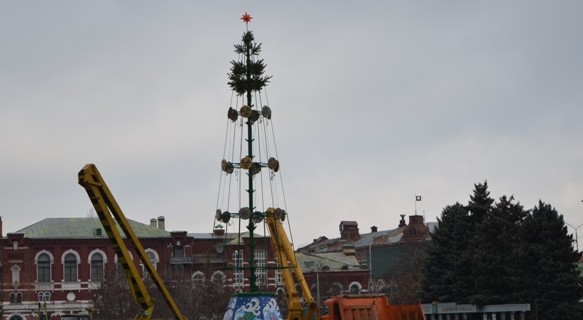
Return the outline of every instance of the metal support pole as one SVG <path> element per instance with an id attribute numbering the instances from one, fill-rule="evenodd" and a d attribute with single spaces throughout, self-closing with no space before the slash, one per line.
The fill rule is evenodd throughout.
<path id="1" fill-rule="evenodd" d="M 575 235 L 576 251 L 579 252 L 578 241 L 578 229 L 583 226 L 583 223 L 579 225 L 576 227 L 566 222 L 564 223 L 571 227 L 575 230 Z"/>

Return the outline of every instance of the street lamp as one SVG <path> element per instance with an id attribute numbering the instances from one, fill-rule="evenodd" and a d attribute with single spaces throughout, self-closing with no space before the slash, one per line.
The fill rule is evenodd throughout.
<path id="1" fill-rule="evenodd" d="M 565 222 L 568 226 L 572 227 L 575 231 L 575 236 L 576 248 L 577 252 L 579 252 L 578 243 L 578 230 L 582 225 L 583 227 L 583 223 L 579 225 L 576 227 L 570 224 Z"/>

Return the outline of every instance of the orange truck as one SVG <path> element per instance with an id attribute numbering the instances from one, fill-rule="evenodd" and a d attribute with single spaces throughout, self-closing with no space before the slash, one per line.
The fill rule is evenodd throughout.
<path id="1" fill-rule="evenodd" d="M 426 320 L 420 305 L 390 305 L 387 296 L 378 294 L 380 295 L 344 295 L 333 297 L 325 301 L 323 307 L 321 317 L 322 320 Z"/>

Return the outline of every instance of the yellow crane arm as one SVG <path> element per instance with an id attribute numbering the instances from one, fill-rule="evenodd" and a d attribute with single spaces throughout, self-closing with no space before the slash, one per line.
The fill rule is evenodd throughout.
<path id="1" fill-rule="evenodd" d="M 157 287 L 161 292 L 166 302 L 169 306 L 176 319 L 185 320 L 185 319 L 165 285 L 149 259 L 141 243 L 134 232 L 102 177 L 94 164 L 86 164 L 78 175 L 78 181 L 80 185 L 84 187 L 109 238 L 112 242 L 119 261 L 123 266 L 135 303 L 139 304 L 141 311 L 134 319 L 150 319 L 154 308 L 154 304 L 152 298 L 135 265 L 132 260 L 128 248 L 117 227 L 116 222 L 119 226 L 137 253 L 141 261 L 152 278 Z"/>
<path id="2" fill-rule="evenodd" d="M 275 255 L 281 268 L 282 277 L 287 295 L 288 303 L 288 320 L 299 320 L 303 319 L 312 320 L 318 315 L 318 307 L 312 295 L 306 280 L 305 279 L 301 267 L 298 265 L 294 250 L 288 238 L 282 223 L 281 219 L 275 216 L 273 208 L 268 208 L 265 220 L 270 232 L 270 238 Z M 303 295 L 304 300 L 307 305 L 307 313 L 304 315 L 298 292 L 296 288 L 297 283 Z"/>

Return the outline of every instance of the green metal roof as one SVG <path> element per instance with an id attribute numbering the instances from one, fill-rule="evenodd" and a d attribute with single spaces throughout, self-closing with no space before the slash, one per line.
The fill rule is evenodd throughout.
<path id="1" fill-rule="evenodd" d="M 106 234 L 99 219 L 95 217 L 87 217 L 85 218 L 47 218 L 18 231 L 15 233 L 24 233 L 25 238 L 36 239 L 69 239 L 92 238 L 106 238 Z M 129 224 L 139 238 L 157 238 L 170 237 L 170 232 L 145 224 L 128 219 Z M 101 229 L 101 235 L 97 234 L 96 229 Z M 118 230 L 123 234 L 118 224 Z"/>
<path id="2" fill-rule="evenodd" d="M 336 252 L 307 254 L 296 252 L 296 258 L 298 263 L 304 272 L 313 272 L 327 267 L 328 271 L 346 271 L 363 270 L 354 255 L 347 255 L 342 252 Z"/>

